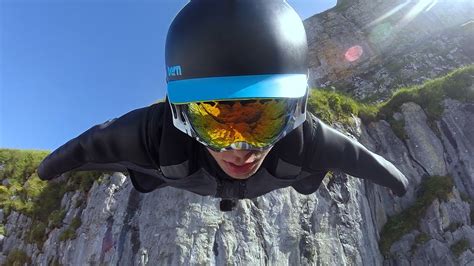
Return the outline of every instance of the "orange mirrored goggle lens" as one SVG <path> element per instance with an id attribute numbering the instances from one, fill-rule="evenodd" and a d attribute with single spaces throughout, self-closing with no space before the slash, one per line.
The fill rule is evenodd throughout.
<path id="1" fill-rule="evenodd" d="M 233 144 L 240 143 L 246 143 L 254 148 L 263 148 L 274 143 L 274 142 L 285 128 L 288 121 L 292 103 L 285 99 L 263 99 L 261 100 L 221 101 L 189 103 L 187 109 L 187 114 L 193 128 L 201 140 L 213 148 L 218 150 L 227 148 Z"/>

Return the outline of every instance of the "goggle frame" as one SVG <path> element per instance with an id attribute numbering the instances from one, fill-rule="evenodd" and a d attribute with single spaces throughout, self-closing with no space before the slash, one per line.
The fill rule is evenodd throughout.
<path id="1" fill-rule="evenodd" d="M 199 136 L 199 135 L 194 128 L 187 114 L 187 104 L 174 104 L 168 101 L 169 102 L 173 117 L 172 117 L 174 126 L 181 131 L 199 142 L 210 149 L 217 152 L 232 150 L 249 150 L 262 151 L 271 147 L 294 129 L 301 125 L 306 119 L 306 109 L 308 94 L 307 92 L 304 97 L 294 98 L 296 102 L 292 115 L 291 113 L 284 128 L 276 138 L 266 145 L 262 147 L 256 147 L 246 142 L 236 142 L 221 148 L 215 147 L 204 141 Z M 267 98 L 261 98 L 257 99 L 236 99 L 233 101 L 256 100 L 264 100 Z M 292 100 L 291 98 L 283 98 L 285 99 Z"/>

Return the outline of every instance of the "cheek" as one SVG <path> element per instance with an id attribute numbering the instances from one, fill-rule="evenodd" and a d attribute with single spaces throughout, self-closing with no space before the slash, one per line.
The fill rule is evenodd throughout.
<path id="1" fill-rule="evenodd" d="M 217 161 L 222 161 L 229 158 L 226 157 L 230 157 L 225 155 L 227 154 L 223 153 L 214 153 L 213 156 L 216 160 Z"/>
<path id="2" fill-rule="evenodd" d="M 210 153 L 217 163 L 221 166 L 225 165 L 224 160 L 228 160 L 230 159 L 226 157 L 230 157 L 224 152 L 218 152 L 210 151 Z"/>
<path id="3" fill-rule="evenodd" d="M 225 151 L 221 152 L 213 152 L 213 157 L 217 160 L 223 160 L 230 161 L 234 160 L 237 156 L 236 156 L 230 151 Z"/>

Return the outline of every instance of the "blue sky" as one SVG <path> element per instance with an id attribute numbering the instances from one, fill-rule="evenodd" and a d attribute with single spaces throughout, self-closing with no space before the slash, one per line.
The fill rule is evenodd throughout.
<path id="1" fill-rule="evenodd" d="M 126 113 L 131 110 L 148 105 L 165 96 L 165 87 L 164 44 L 168 27 L 176 14 L 188 1 L 184 0 L 139 0 L 135 1 L 85 0 L 62 1 L 58 0 L 0 0 L 0 148 L 42 149 L 53 150 L 94 125 Z M 288 0 L 303 19 L 327 9 L 335 5 L 336 0 Z"/>

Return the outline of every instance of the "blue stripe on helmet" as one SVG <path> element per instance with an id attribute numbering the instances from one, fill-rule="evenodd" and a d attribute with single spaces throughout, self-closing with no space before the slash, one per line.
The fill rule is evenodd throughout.
<path id="1" fill-rule="evenodd" d="M 172 81 L 167 84 L 168 97 L 171 103 L 176 104 L 180 104 L 192 102 L 218 100 L 244 99 L 261 98 L 298 98 L 305 95 L 307 87 L 307 76 L 303 74 L 273 74 L 269 75 L 256 75 L 236 76 L 220 77 L 200 78 Z"/>

